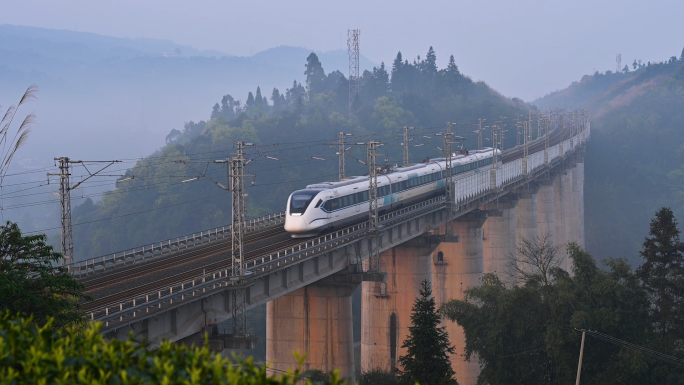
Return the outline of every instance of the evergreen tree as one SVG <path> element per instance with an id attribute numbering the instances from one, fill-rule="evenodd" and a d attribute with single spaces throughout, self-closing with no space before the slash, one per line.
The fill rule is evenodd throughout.
<path id="1" fill-rule="evenodd" d="M 430 46 L 430 47 L 423 65 L 423 69 L 426 74 L 430 76 L 434 76 L 437 73 L 436 54 L 432 46 Z"/>
<path id="2" fill-rule="evenodd" d="M 34 321 L 41 324 L 47 322 L 48 317 L 54 317 L 54 325 L 59 328 L 84 322 L 83 314 L 79 309 L 79 302 L 87 297 L 82 294 L 84 286 L 71 276 L 66 269 L 57 265 L 63 255 L 53 251 L 52 247 L 46 244 L 47 237 L 43 234 L 37 235 L 23 236 L 17 224 L 8 221 L 4 226 L 0 226 L 0 312 L 8 311 L 12 314 L 20 314 L 25 317 L 32 316 Z"/>
<path id="3" fill-rule="evenodd" d="M 251 91 L 250 93 L 249 91 L 247 100 L 245 104 L 247 108 L 250 108 L 254 106 L 255 104 L 255 99 Z"/>
<path id="4" fill-rule="evenodd" d="M 255 102 L 256 105 L 263 105 L 262 95 L 260 89 L 260 87 L 258 86 L 256 91 Z"/>
<path id="5" fill-rule="evenodd" d="M 403 381 L 407 384 L 419 383 L 426 385 L 448 384 L 457 385 L 451 365 L 449 354 L 454 354 L 454 347 L 449 344 L 448 334 L 444 327 L 440 327 L 441 319 L 436 310 L 435 301 L 433 297 L 430 282 L 424 280 L 420 291 L 420 295 L 415 301 L 412 310 L 411 322 L 408 339 L 404 341 L 402 348 L 407 348 L 407 355 L 398 359 L 404 370 L 400 374 Z"/>
<path id="6" fill-rule="evenodd" d="M 325 72 L 316 54 L 312 52 L 307 58 L 307 64 L 305 65 L 306 69 L 304 73 L 306 76 L 306 85 L 308 90 L 313 93 L 318 93 L 322 91 L 323 83 L 326 77 Z"/>
<path id="7" fill-rule="evenodd" d="M 668 340 L 672 342 L 684 335 L 684 314 L 682 307 L 684 296 L 684 244 L 680 239 L 680 232 L 676 218 L 670 208 L 662 207 L 650 223 L 650 236 L 646 238 L 643 244 L 643 249 L 640 253 L 644 260 L 643 264 L 637 269 L 636 274 L 643 284 L 650 297 L 652 304 L 651 308 L 652 316 L 662 340 Z"/>
<path id="8" fill-rule="evenodd" d="M 402 89 L 401 79 L 403 72 L 402 70 L 404 65 L 402 55 L 400 51 L 399 51 L 396 57 L 393 62 L 391 74 L 391 79 L 392 91 L 397 92 L 401 91 Z"/>
<path id="9" fill-rule="evenodd" d="M 275 87 L 272 92 L 271 98 L 273 105 L 273 110 L 274 112 L 278 112 L 280 111 L 282 107 L 281 100 L 281 96 L 279 90 Z"/>

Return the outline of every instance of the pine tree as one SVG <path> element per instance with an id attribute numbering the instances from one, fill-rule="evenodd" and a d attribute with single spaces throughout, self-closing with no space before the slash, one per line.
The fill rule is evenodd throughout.
<path id="1" fill-rule="evenodd" d="M 437 73 L 436 54 L 432 46 L 430 46 L 428 53 L 427 53 L 425 61 L 423 62 L 424 66 L 423 68 L 426 73 L 431 76 L 432 76 Z"/>
<path id="2" fill-rule="evenodd" d="M 248 109 L 249 108 L 253 107 L 255 103 L 255 99 L 251 91 L 250 93 L 249 91 L 247 100 L 245 104 L 246 105 Z"/>
<path id="3" fill-rule="evenodd" d="M 258 85 L 256 92 L 255 100 L 255 104 L 258 106 L 263 104 L 262 96 L 261 91 L 259 86 Z"/>
<path id="4" fill-rule="evenodd" d="M 644 258 L 644 263 L 636 270 L 636 275 L 642 282 L 652 301 L 652 318 L 663 341 L 672 341 L 683 336 L 684 322 L 684 314 L 682 307 L 684 296 L 684 244 L 680 239 L 680 232 L 676 218 L 670 208 L 662 207 L 650 223 L 650 236 L 645 239 L 640 255 Z"/>
<path id="5" fill-rule="evenodd" d="M 457 385 L 448 354 L 454 353 L 454 347 L 449 344 L 448 334 L 444 327 L 440 327 L 441 320 L 436 311 L 435 301 L 433 297 L 430 283 L 426 279 L 421 285 L 420 295 L 415 301 L 413 306 L 408 338 L 404 341 L 402 348 L 407 348 L 407 355 L 399 357 L 399 362 L 404 370 L 400 374 L 402 381 L 407 384 L 413 384 L 417 382 L 424 385 L 435 385 L 442 384 Z"/>

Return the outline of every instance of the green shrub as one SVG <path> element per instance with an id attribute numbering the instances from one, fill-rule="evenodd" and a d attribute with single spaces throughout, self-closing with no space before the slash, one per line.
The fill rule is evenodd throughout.
<path id="1" fill-rule="evenodd" d="M 375 369 L 367 372 L 363 372 L 360 376 L 359 381 L 359 385 L 398 385 L 399 383 L 398 379 L 395 374 L 389 371 L 385 371 L 381 369 Z"/>
<path id="2" fill-rule="evenodd" d="M 265 367 L 256 367 L 252 358 L 238 359 L 234 363 L 205 348 L 189 347 L 164 341 L 158 350 L 150 350 L 131 339 L 127 341 L 106 341 L 100 334 L 100 324 L 96 323 L 78 331 L 74 328 L 67 329 L 64 334 L 59 334 L 52 329 L 52 318 L 42 327 L 35 325 L 31 319 L 14 318 L 7 312 L 0 314 L 0 385 L 29 383 L 36 384 L 227 384 L 235 385 L 242 384 L 263 385 L 267 384 L 294 385 L 303 378 L 298 368 L 281 375 L 267 375 Z M 342 385 L 336 371 L 331 375 L 330 384 Z"/>

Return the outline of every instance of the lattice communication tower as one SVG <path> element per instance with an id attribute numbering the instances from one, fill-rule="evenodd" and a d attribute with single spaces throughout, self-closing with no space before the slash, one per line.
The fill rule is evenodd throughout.
<path id="1" fill-rule="evenodd" d="M 360 56 L 359 51 L 359 47 L 360 29 L 355 29 L 353 30 L 348 30 L 348 38 L 347 42 L 349 61 L 349 108 L 350 120 L 356 120 L 356 114 L 354 110 L 353 105 L 359 93 L 359 60 Z"/>
<path id="2" fill-rule="evenodd" d="M 618 73 L 622 70 L 621 63 L 621 54 L 617 54 L 616 57 L 616 73 Z"/>

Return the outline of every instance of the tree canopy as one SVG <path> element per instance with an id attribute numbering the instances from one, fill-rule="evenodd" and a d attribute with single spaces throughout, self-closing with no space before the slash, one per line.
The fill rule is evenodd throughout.
<path id="1" fill-rule="evenodd" d="M 62 267 L 58 265 L 62 257 L 60 253 L 54 252 L 52 247 L 46 244 L 46 236 L 42 234 L 23 236 L 17 224 L 9 222 L 0 227 L 0 311 L 6 311 L 12 314 L 20 314 L 26 317 L 32 316 L 37 322 L 45 323 L 50 317 L 54 318 L 53 326 L 59 328 L 83 322 L 84 313 L 79 310 L 79 302 L 86 297 L 82 293 L 84 286 L 77 281 Z"/>
<path id="2" fill-rule="evenodd" d="M 70 328 L 63 337 L 53 331 L 52 319 L 43 325 L 33 323 L 32 319 L 14 318 L 6 312 L 0 314 L 0 381 L 4 384 L 134 384 L 188 384 L 277 385 L 312 384 L 297 367 L 286 373 L 268 374 L 266 366 L 256 366 L 251 358 L 244 360 L 233 356 L 233 361 L 211 352 L 207 347 L 189 347 L 164 341 L 158 349 L 152 350 L 135 340 L 132 333 L 127 341 L 112 340 L 108 342 L 100 333 L 100 323 L 93 324 L 82 330 Z M 339 372 L 335 371 L 329 377 L 329 385 L 339 385 L 345 383 L 339 377 Z"/>

